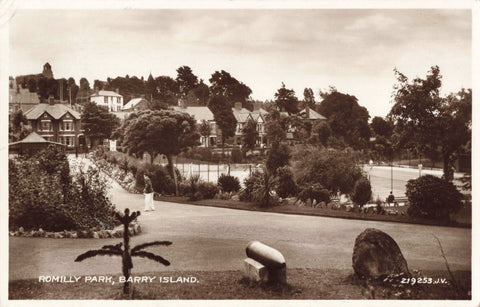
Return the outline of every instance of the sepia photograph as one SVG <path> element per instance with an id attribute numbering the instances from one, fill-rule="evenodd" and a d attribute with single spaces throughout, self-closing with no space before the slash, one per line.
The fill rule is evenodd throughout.
<path id="1" fill-rule="evenodd" d="M 1 82 L 4 178 L 2 182 L 2 265 L 5 284 L 0 305 L 11 306 L 77 301 L 108 300 L 113 304 L 122 300 L 153 300 L 166 303 L 199 302 L 250 304 L 280 303 L 326 305 L 342 302 L 369 305 L 367 300 L 412 301 L 413 305 L 427 303 L 461 306 L 476 306 L 473 241 L 472 130 L 473 49 L 476 7 L 373 8 L 240 6 L 196 7 L 142 7 L 128 1 L 112 7 L 32 7 L 3 0 Z"/>

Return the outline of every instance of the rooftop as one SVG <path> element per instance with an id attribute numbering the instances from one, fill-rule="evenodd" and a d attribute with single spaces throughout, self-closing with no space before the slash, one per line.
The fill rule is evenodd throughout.
<path id="1" fill-rule="evenodd" d="M 80 113 L 74 110 L 63 104 L 56 104 L 52 105 L 45 103 L 41 103 L 26 112 L 25 115 L 28 120 L 34 120 L 39 118 L 42 114 L 47 113 L 56 119 L 60 119 L 62 117 L 67 113 L 71 114 L 74 118 L 78 119 L 82 118 L 81 117 Z"/>

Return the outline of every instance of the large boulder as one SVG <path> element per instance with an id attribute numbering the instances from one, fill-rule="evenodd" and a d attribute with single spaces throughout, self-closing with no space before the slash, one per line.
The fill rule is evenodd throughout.
<path id="1" fill-rule="evenodd" d="M 358 276 L 372 279 L 376 279 L 384 277 L 390 274 L 397 274 L 402 273 L 409 275 L 407 263 L 403 256 L 397 243 L 387 234 L 377 229 L 369 228 L 364 231 L 356 238 L 353 253 L 353 269 Z"/>

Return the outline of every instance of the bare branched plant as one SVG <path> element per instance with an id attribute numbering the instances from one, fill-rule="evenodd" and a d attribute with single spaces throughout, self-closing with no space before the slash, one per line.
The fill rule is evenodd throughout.
<path id="1" fill-rule="evenodd" d="M 132 257 L 134 256 L 151 259 L 166 266 L 170 265 L 170 262 L 162 257 L 146 251 L 144 249 L 151 246 L 162 245 L 168 246 L 173 243 L 169 241 L 155 241 L 138 245 L 130 249 L 129 243 L 130 239 L 129 228 L 130 223 L 140 215 L 140 211 L 132 212 L 130 215 L 130 210 L 126 208 L 123 215 L 118 212 L 115 212 L 115 217 L 124 225 L 123 242 L 113 245 L 106 245 L 97 250 L 90 250 L 78 256 L 75 260 L 77 262 L 99 255 L 116 256 L 122 256 L 122 271 L 125 278 L 125 282 L 123 288 L 123 294 L 131 294 L 131 282 L 129 281 L 131 270 L 133 267 Z"/>

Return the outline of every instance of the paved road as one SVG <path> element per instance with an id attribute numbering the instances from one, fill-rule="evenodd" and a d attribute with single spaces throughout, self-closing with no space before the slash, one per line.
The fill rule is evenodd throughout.
<path id="1" fill-rule="evenodd" d="M 466 229 L 403 224 L 266 213 L 187 205 L 155 201 L 155 212 L 143 212 L 139 219 L 143 226 L 145 232 L 131 239 L 133 245 L 154 240 L 171 240 L 174 244 L 168 247 L 151 248 L 150 250 L 163 256 L 173 264 L 169 267 L 164 267 L 152 261 L 135 258 L 133 273 L 151 271 L 176 270 L 232 270 L 240 269 L 245 255 L 245 248 L 250 240 L 259 240 L 280 250 L 284 255 L 290 268 L 327 268 L 350 269 L 353 245 L 357 235 L 366 228 L 373 227 L 383 230 L 392 236 L 399 245 L 410 267 L 414 269 L 446 269 L 438 246 L 432 234 L 436 235 L 441 241 L 452 270 L 471 270 L 471 229 Z M 121 239 L 62 239 L 10 237 L 9 280 L 29 278 L 36 278 L 40 275 L 64 275 L 115 274 L 120 272 L 121 263 L 120 259 L 100 256 L 77 263 L 73 261 L 76 256 L 87 250 L 118 242 Z M 115 184 L 112 190 L 112 199 L 119 209 L 127 207 L 136 210 L 143 210 L 143 196 L 128 193 Z"/>

